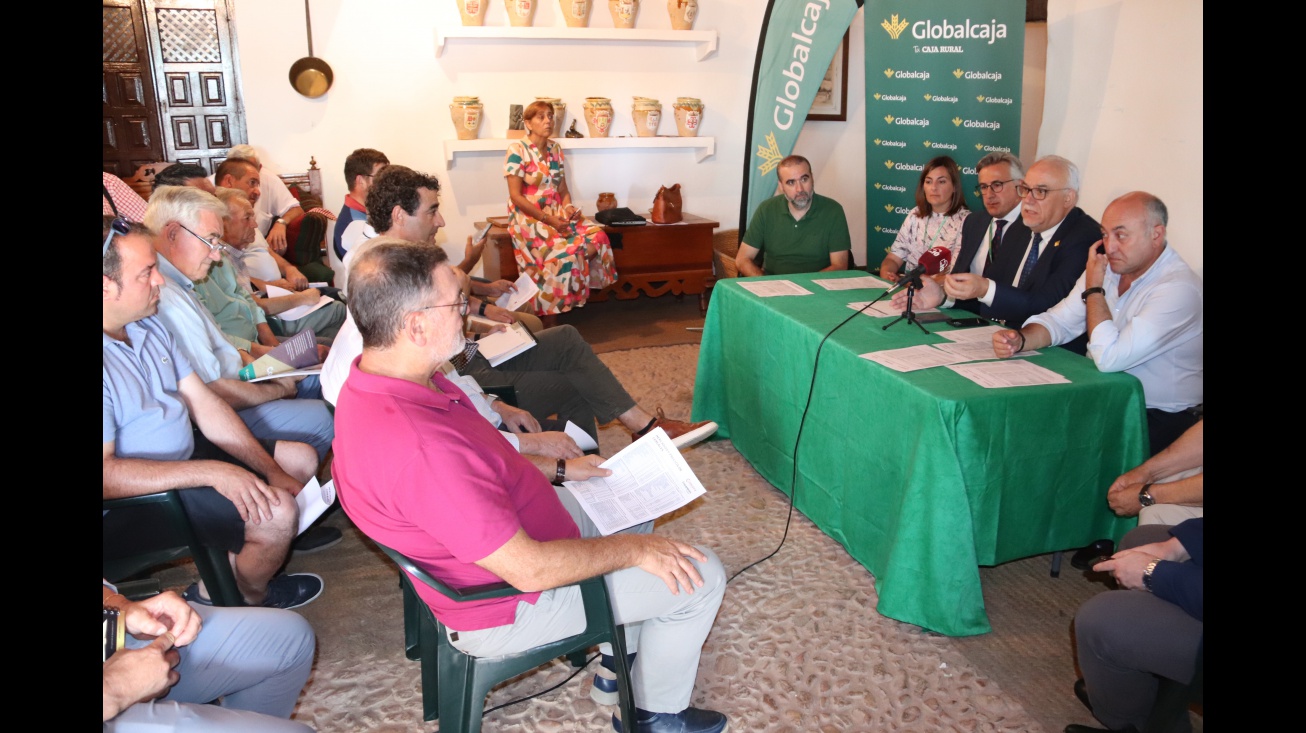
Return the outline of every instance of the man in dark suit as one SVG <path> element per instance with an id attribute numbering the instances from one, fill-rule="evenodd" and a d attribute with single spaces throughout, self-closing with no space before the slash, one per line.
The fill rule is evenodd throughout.
<path id="1" fill-rule="evenodd" d="M 1017 176 L 1019 162 L 1005 154 L 988 156 L 980 162 L 980 182 L 989 186 L 984 199 L 988 215 L 971 214 L 963 226 L 962 244 L 953 272 L 943 279 L 942 288 L 927 281 L 917 297 L 920 307 L 961 306 L 1013 327 L 1056 304 L 1068 294 L 1078 277 L 1083 273 L 1089 247 L 1102 237 L 1099 223 L 1077 206 L 1080 182 L 1079 170 L 1072 162 L 1059 156 L 1046 156 L 1035 163 L 1014 187 L 1005 182 Z M 986 245 L 995 238 L 997 220 L 1011 221 L 1011 211 L 1019 210 L 1020 221 L 1005 227 L 996 247 Z M 1077 353 L 1085 354 L 1086 338 L 1081 337 L 1063 346 Z M 1014 192 L 1017 204 L 999 216 Z M 994 194 L 993 185 L 1003 181 L 1003 189 Z M 974 269 L 977 262 L 984 268 L 978 274 Z"/>

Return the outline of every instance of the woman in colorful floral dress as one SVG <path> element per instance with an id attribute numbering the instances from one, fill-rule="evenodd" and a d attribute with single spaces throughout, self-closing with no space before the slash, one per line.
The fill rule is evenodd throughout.
<path id="1" fill-rule="evenodd" d="M 617 282 L 613 254 L 608 237 L 599 224 L 583 217 L 581 210 L 572 203 L 565 177 L 563 153 L 560 146 L 549 138 L 553 131 L 554 109 L 548 102 L 537 101 L 527 106 L 523 114 L 527 135 L 509 146 L 505 160 L 505 175 L 509 192 L 510 231 L 518 267 L 535 281 L 540 291 L 534 302 L 536 315 L 552 316 L 586 304 L 590 288 L 601 288 Z"/>
<path id="2" fill-rule="evenodd" d="M 916 190 L 916 207 L 908 214 L 880 268 L 880 278 L 890 282 L 898 282 L 901 267 L 914 268 L 922 254 L 934 247 L 946 248 L 950 253 L 950 260 L 959 252 L 962 224 L 969 214 L 961 187 L 960 168 L 951 157 L 944 155 L 933 158 L 923 167 Z"/>

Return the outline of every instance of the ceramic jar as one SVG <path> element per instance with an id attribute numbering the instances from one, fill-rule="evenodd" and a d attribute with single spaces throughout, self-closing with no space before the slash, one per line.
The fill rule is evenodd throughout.
<path id="1" fill-rule="evenodd" d="M 698 11 L 698 0 L 668 0 L 667 6 L 673 30 L 691 30 Z"/>
<path id="2" fill-rule="evenodd" d="M 531 26 L 536 8 L 536 0 L 505 0 L 509 20 L 511 26 Z"/>
<path id="3" fill-rule="evenodd" d="M 554 124 L 553 128 L 555 135 L 560 133 L 563 129 L 564 125 L 563 121 L 566 113 L 566 103 L 559 98 L 549 97 L 540 97 L 536 96 L 535 100 L 549 103 L 553 107 L 554 113 Z"/>
<path id="4" fill-rule="evenodd" d="M 632 112 L 636 133 L 640 137 L 656 137 L 662 112 L 660 102 L 655 99 L 643 97 L 634 97 Z"/>
<path id="5" fill-rule="evenodd" d="M 609 0 L 608 4 L 614 27 L 617 28 L 634 28 L 637 14 L 639 9 L 639 0 Z"/>
<path id="6" fill-rule="evenodd" d="M 461 140 L 477 139 L 478 129 L 482 119 L 483 107 L 476 96 L 459 96 L 454 98 L 453 102 L 449 107 L 457 138 Z"/>
<path id="7" fill-rule="evenodd" d="M 616 208 L 618 204 L 614 192 L 601 192 L 596 203 L 596 210 L 601 211 Z"/>
<path id="8" fill-rule="evenodd" d="M 610 98 L 596 97 L 587 97 L 584 107 L 585 118 L 591 138 L 605 138 L 609 136 L 613 119 L 613 110 Z"/>
<path id="9" fill-rule="evenodd" d="M 674 109 L 675 118 L 679 136 L 684 137 L 697 137 L 704 106 L 700 99 L 688 97 L 678 97 Z"/>
<path id="10" fill-rule="evenodd" d="M 484 21 L 488 7 L 488 0 L 457 0 L 458 7 L 462 21 L 463 26 L 480 26 L 484 25 Z"/>
<path id="11" fill-rule="evenodd" d="M 560 7 L 567 26 L 572 27 L 587 27 L 591 6 L 591 0 L 559 0 Z"/>

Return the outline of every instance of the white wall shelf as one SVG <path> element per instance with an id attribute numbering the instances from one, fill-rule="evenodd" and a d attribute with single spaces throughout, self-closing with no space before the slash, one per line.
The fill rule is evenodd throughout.
<path id="1" fill-rule="evenodd" d="M 697 58 L 700 62 L 716 51 L 718 46 L 718 34 L 716 30 L 629 29 L 576 27 L 453 26 L 435 29 L 435 56 L 440 57 L 447 41 L 455 38 L 505 40 L 551 40 L 604 42 L 609 41 L 661 43 L 691 45 L 696 48 Z"/>
<path id="2" fill-rule="evenodd" d="M 700 162 L 715 153 L 715 137 L 675 137 L 665 136 L 660 137 L 552 138 L 565 150 L 630 149 L 650 148 L 661 149 L 693 149 L 696 154 L 696 162 Z M 454 156 L 460 153 L 491 152 L 503 155 L 512 140 L 504 138 L 480 138 L 471 140 L 447 139 L 443 141 L 447 169 L 454 167 Z"/>

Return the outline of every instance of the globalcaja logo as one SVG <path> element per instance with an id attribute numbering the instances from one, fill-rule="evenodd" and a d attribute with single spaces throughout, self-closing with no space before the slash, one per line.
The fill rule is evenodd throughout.
<path id="1" fill-rule="evenodd" d="M 900 20 L 898 14 L 893 14 L 889 20 L 882 21 L 881 26 L 885 30 L 893 40 L 898 40 L 903 31 L 908 27 L 909 23 L 905 18 Z"/>
<path id="2" fill-rule="evenodd" d="M 985 145 L 986 144 L 978 143 L 974 146 L 978 151 L 997 152 L 1005 152 L 1009 153 L 1013 151 L 1009 147 Z"/>
<path id="3" fill-rule="evenodd" d="M 769 173 L 776 168 L 784 156 L 780 153 L 774 132 L 769 132 L 765 138 L 768 143 L 768 147 L 757 145 L 757 155 L 764 160 L 762 164 L 758 166 L 759 173 L 764 175 Z"/>
<path id="4" fill-rule="evenodd" d="M 925 140 L 924 143 L 924 147 L 931 149 L 938 149 L 954 151 L 958 148 L 955 144 Z"/>
<path id="5" fill-rule="evenodd" d="M 886 124 L 926 127 L 930 125 L 929 119 L 902 117 L 895 117 L 891 115 L 887 115 L 883 118 Z"/>
<path id="6" fill-rule="evenodd" d="M 1001 124 L 995 121 L 979 120 L 972 120 L 956 117 L 951 120 L 955 126 L 969 128 L 980 128 L 984 129 L 997 130 L 1001 128 Z"/>
<path id="7" fill-rule="evenodd" d="M 886 68 L 883 73 L 887 78 L 910 79 L 929 80 L 931 75 L 929 71 L 913 71 L 895 70 L 891 68 Z"/>
<path id="8" fill-rule="evenodd" d="M 953 96 L 939 95 L 925 94 L 923 98 L 927 101 L 946 103 L 956 103 L 959 101 L 957 97 Z"/>
<path id="9" fill-rule="evenodd" d="M 981 95 L 978 95 L 976 100 L 982 103 L 995 104 L 1000 104 L 1009 105 L 1013 103 L 1014 99 L 1003 97 L 997 97 Z"/>
<path id="10" fill-rule="evenodd" d="M 956 23 L 951 23 L 945 19 L 937 23 L 930 20 L 918 21 L 912 24 L 912 36 L 917 39 L 971 39 L 985 41 L 991 45 L 997 40 L 1007 38 L 1008 34 L 1006 24 L 997 23 L 995 19 L 990 20 L 988 24 L 973 24 L 969 19 Z"/>
<path id="11" fill-rule="evenodd" d="M 878 92 L 873 94 L 873 98 L 878 101 L 905 102 L 906 100 L 906 95 L 883 94 Z"/>
<path id="12" fill-rule="evenodd" d="M 887 213 L 893 213 L 895 207 L 891 204 L 886 204 L 884 207 Z"/>
<path id="13" fill-rule="evenodd" d="M 1000 81 L 1003 77 L 1000 72 L 972 71 L 967 71 L 957 68 L 951 73 L 958 79 L 964 78 L 968 80 L 974 79 L 979 80 Z"/>
<path id="14" fill-rule="evenodd" d="M 886 160 L 884 163 L 885 167 L 889 169 L 892 169 L 894 165 L 894 161 L 890 160 Z"/>
<path id="15" fill-rule="evenodd" d="M 872 142 L 878 146 L 905 148 L 906 144 L 905 141 L 893 140 L 882 140 L 877 138 Z"/>

